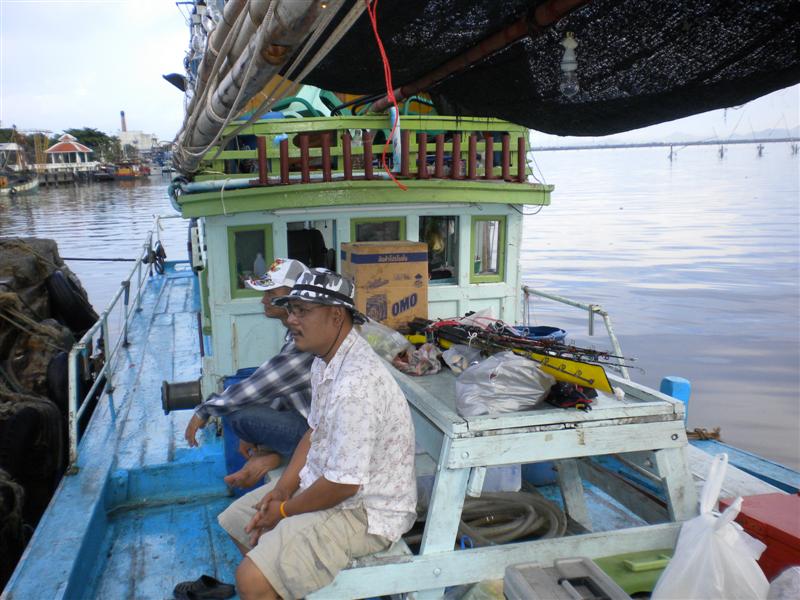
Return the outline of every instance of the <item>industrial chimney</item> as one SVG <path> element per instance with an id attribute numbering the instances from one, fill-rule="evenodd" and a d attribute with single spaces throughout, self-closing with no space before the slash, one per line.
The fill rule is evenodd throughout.
<path id="1" fill-rule="evenodd" d="M 126 126 L 125 113 L 124 111 L 120 111 L 121 125 L 121 130 L 122 132 L 126 132 L 127 130 Z"/>

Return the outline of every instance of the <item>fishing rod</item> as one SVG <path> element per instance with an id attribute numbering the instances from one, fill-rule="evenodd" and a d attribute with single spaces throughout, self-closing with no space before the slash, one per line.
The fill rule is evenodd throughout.
<path id="1" fill-rule="evenodd" d="M 553 340 L 534 340 L 516 335 L 500 334 L 475 325 L 468 325 L 452 320 L 437 322 L 428 322 L 425 330 L 446 341 L 476 347 L 490 354 L 508 350 L 525 353 L 533 353 L 540 356 L 561 359 L 568 359 L 605 365 L 616 368 L 623 366 L 635 368 L 631 363 L 636 359 L 612 354 L 608 352 L 569 345 Z M 504 324 L 503 330 L 507 332 L 510 328 Z"/>

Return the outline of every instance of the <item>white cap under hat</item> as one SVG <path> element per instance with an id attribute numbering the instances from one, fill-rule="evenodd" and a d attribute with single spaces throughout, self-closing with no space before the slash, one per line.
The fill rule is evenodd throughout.
<path id="1" fill-rule="evenodd" d="M 293 259 L 276 258 L 267 270 L 265 274 L 259 277 L 245 280 L 245 284 L 248 288 L 260 291 L 266 291 L 281 287 L 293 287 L 301 275 L 308 272 L 308 268 L 300 261 Z"/>

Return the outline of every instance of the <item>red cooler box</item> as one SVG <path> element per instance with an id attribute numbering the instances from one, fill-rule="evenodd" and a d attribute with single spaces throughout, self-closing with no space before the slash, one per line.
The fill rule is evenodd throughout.
<path id="1" fill-rule="evenodd" d="M 758 563 L 770 581 L 786 568 L 793 566 L 800 566 L 800 495 L 775 493 L 744 497 L 741 511 L 736 520 L 747 532 L 767 545 L 766 549 Z M 720 499 L 720 511 L 724 511 L 735 499 Z"/>

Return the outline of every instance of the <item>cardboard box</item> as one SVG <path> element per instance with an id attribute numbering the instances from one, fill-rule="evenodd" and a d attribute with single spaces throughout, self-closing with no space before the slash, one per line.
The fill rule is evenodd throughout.
<path id="1" fill-rule="evenodd" d="M 370 318 L 397 330 L 403 330 L 413 318 L 427 318 L 428 304 L 428 248 L 425 242 L 394 241 L 390 242 L 364 242 L 342 243 L 341 248 L 341 272 L 355 281 L 355 306 Z"/>

